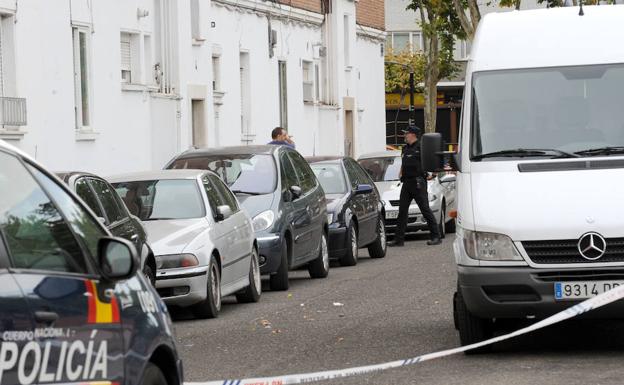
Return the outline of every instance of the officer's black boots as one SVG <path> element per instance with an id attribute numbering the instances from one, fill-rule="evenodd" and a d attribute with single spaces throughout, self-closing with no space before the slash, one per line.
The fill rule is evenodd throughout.
<path id="1" fill-rule="evenodd" d="M 443 242 L 442 241 L 439 237 L 436 237 L 432 239 L 428 241 L 427 240 L 427 245 L 439 245 Z"/>
<path id="2" fill-rule="evenodd" d="M 386 245 L 389 247 L 400 247 L 404 246 L 404 242 L 405 241 L 396 239 Z"/>

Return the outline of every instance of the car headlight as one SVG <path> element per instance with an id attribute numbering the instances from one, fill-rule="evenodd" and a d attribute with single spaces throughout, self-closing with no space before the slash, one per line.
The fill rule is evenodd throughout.
<path id="1" fill-rule="evenodd" d="M 199 265 L 198 259 L 195 255 L 191 254 L 175 254 L 171 255 L 163 255 L 155 257 L 156 261 L 157 269 L 167 269 L 178 268 L 191 267 Z"/>
<path id="2" fill-rule="evenodd" d="M 430 193 L 428 195 L 429 202 L 432 202 L 438 199 L 437 195 Z"/>
<path id="3" fill-rule="evenodd" d="M 495 261 L 522 261 L 523 259 L 519 253 L 510 237 L 502 234 L 462 230 L 461 235 L 463 239 L 463 244 L 468 256 L 476 260 Z"/>
<path id="4" fill-rule="evenodd" d="M 275 218 L 275 214 L 272 210 L 268 210 L 256 215 L 253 219 L 253 228 L 255 232 L 262 231 L 267 229 L 272 226 Z"/>

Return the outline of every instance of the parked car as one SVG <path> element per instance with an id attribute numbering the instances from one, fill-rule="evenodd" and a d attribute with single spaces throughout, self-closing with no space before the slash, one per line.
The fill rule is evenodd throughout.
<path id="1" fill-rule="evenodd" d="M 328 228 L 325 195 L 321 186 L 304 158 L 296 151 L 286 146 L 262 145 L 190 150 L 180 155 L 167 164 L 166 168 L 173 169 L 195 168 L 214 171 L 221 177 L 237 196 L 241 204 L 253 219 L 253 226 L 259 244 L 261 274 L 270 274 L 270 289 L 275 290 L 288 290 L 288 270 L 307 265 L 311 278 L 326 278 L 329 271 L 329 257 L 327 243 Z"/>
<path id="2" fill-rule="evenodd" d="M 358 160 L 359 164 L 368 172 L 379 190 L 385 209 L 385 223 L 387 232 L 392 234 L 396 230 L 401 187 L 399 176 L 402 160 L 400 151 L 385 151 L 361 156 Z M 451 233 L 455 232 L 455 219 L 447 215 L 450 211 L 456 209 L 456 191 L 455 186 L 456 176 L 452 173 L 443 172 L 428 181 L 429 204 L 437 220 L 441 236 L 444 237 L 447 232 Z M 408 222 L 406 232 L 414 232 L 427 229 L 427 224 L 417 205 L 414 200 L 409 208 Z"/>
<path id="3" fill-rule="evenodd" d="M 257 247 L 250 218 L 240 207 L 234 195 L 216 174 L 203 170 L 166 170 L 114 176 L 109 179 L 121 197 L 143 222 L 156 257 L 157 268 L 156 285 L 158 292 L 167 304 L 188 307 L 200 318 L 215 318 L 221 310 L 221 298 L 235 293 L 238 302 L 257 302 L 261 294 L 261 287 Z"/>
<path id="4" fill-rule="evenodd" d="M 306 158 L 326 194 L 329 229 L 329 254 L 331 259 L 336 259 L 344 266 L 352 266 L 357 264 L 359 255 L 359 248 L 368 247 L 369 255 L 373 258 L 384 258 L 386 253 L 386 237 L 384 221 L 384 208 L 378 191 L 369 175 L 356 161 L 349 157 L 329 157 Z"/>
<path id="5" fill-rule="evenodd" d="M 63 181 L 81 198 L 113 235 L 127 239 L 134 244 L 141 259 L 141 270 L 153 286 L 155 285 L 156 273 L 156 262 L 153 252 L 148 244 L 146 231 L 138 218 L 131 214 L 114 189 L 106 180 L 98 176 L 83 172 L 63 172 L 56 175 Z"/>
<path id="6" fill-rule="evenodd" d="M 129 385 L 183 385 L 182 362 L 177 352 L 170 315 L 155 290 L 141 274 L 137 274 L 139 259 L 134 245 L 125 239 L 114 237 L 86 206 L 65 184 L 26 155 L 0 141 L 0 283 L 0 330 L 2 334 L 2 384 L 51 383 L 93 383 Z"/>

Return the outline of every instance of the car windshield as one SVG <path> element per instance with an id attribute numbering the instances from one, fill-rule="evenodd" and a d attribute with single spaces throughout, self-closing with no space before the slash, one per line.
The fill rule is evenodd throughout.
<path id="1" fill-rule="evenodd" d="M 342 194 L 346 193 L 346 183 L 342 167 L 338 164 L 325 164 L 318 163 L 314 164 L 310 164 L 310 166 L 320 183 L 323 189 L 326 194 Z"/>
<path id="2" fill-rule="evenodd" d="M 369 173 L 374 182 L 393 181 L 399 180 L 399 175 L 401 167 L 401 163 L 402 159 L 398 156 L 393 157 L 382 157 L 361 159 L 357 162 Z"/>
<path id="3" fill-rule="evenodd" d="M 227 155 L 213 155 L 189 158 L 177 159 L 168 167 L 174 169 L 201 169 L 213 171 L 221 177 L 234 193 L 265 194 L 272 193 L 276 187 L 276 167 L 272 156 L 267 154 L 229 154 Z"/>
<path id="4" fill-rule="evenodd" d="M 131 213 L 144 221 L 157 220 L 182 219 L 200 218 L 205 216 L 205 210 L 198 184 L 195 180 L 149 180 L 147 181 L 134 181 L 115 183 L 113 185 Z"/>
<path id="5" fill-rule="evenodd" d="M 624 111 L 621 107 L 621 86 L 624 82 L 624 65 L 603 65 L 483 72 L 474 74 L 472 94 L 473 112 L 471 146 L 471 156 L 472 160 L 488 158 L 508 159 L 531 157 L 564 157 L 622 154 L 618 147 L 624 146 Z"/>

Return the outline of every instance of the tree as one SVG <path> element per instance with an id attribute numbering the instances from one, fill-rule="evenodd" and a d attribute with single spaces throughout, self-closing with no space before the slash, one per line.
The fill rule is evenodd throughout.
<path id="1" fill-rule="evenodd" d="M 401 94 L 401 105 L 403 102 L 403 97 L 409 93 L 409 70 L 410 66 L 414 70 L 415 82 L 417 85 L 423 83 L 425 58 L 422 52 L 412 52 L 409 47 L 397 53 L 391 47 L 386 51 L 385 58 L 385 85 L 387 93 L 398 92 Z M 423 91 L 419 88 L 417 92 Z"/>
<path id="2" fill-rule="evenodd" d="M 481 19 L 481 15 L 477 1 L 478 0 L 452 0 L 454 9 L 467 40 L 472 41 L 474 37 L 478 24 Z M 501 0 L 501 6 L 504 1 L 511 2 L 518 2 L 518 9 L 521 0 Z M 467 16 L 466 12 L 467 8 L 469 12 Z"/>
<path id="3" fill-rule="evenodd" d="M 420 22 L 423 34 L 425 63 L 424 68 L 424 97 L 425 101 L 424 116 L 426 132 L 435 132 L 437 116 L 437 84 L 441 79 L 452 76 L 457 73 L 458 67 L 453 60 L 454 42 L 456 36 L 464 40 L 466 36 L 451 0 L 412 0 L 406 9 L 420 12 Z"/>

